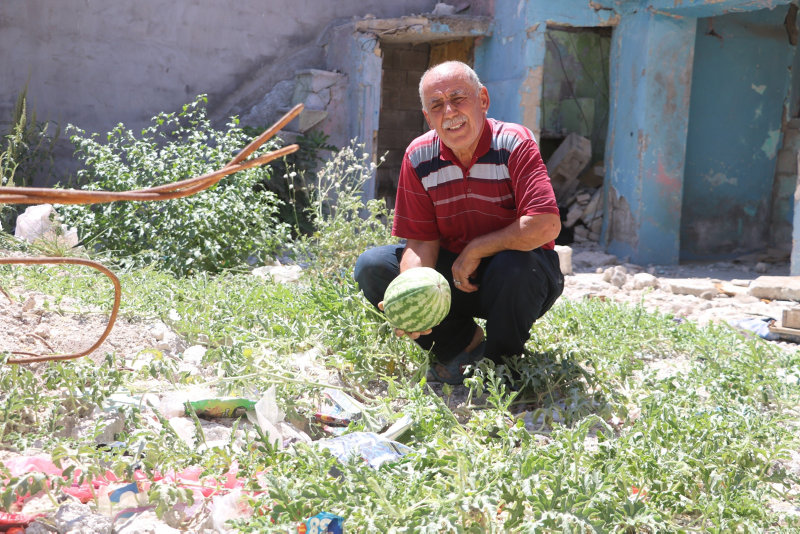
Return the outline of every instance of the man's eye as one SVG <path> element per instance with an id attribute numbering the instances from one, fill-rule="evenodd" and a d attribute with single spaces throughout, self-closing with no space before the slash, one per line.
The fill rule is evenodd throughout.
<path id="1" fill-rule="evenodd" d="M 454 97 L 451 101 L 452 103 L 457 105 L 461 103 L 465 100 L 465 97 Z"/>
<path id="2" fill-rule="evenodd" d="M 431 110 L 436 111 L 440 110 L 442 108 L 442 104 L 440 103 L 435 103 L 431 105 Z"/>

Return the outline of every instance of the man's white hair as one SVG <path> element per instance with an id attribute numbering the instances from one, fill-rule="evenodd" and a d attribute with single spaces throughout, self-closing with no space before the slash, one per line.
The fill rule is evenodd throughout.
<path id="1" fill-rule="evenodd" d="M 452 61 L 445 61 L 427 69 L 420 79 L 418 91 L 423 110 L 427 111 L 423 93 L 423 82 L 428 74 L 435 70 L 446 69 L 457 69 L 461 70 L 471 84 L 475 87 L 476 91 L 479 91 L 483 86 L 476 72 L 468 65 L 460 61 L 450 60 Z"/>

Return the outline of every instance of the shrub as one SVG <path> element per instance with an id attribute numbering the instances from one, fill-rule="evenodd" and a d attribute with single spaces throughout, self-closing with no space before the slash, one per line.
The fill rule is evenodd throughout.
<path id="1" fill-rule="evenodd" d="M 97 250 L 112 252 L 133 266 L 151 265 L 183 276 L 202 271 L 215 272 L 243 265 L 248 259 L 262 261 L 281 246 L 289 235 L 289 227 L 278 219 L 279 201 L 273 193 L 257 189 L 257 185 L 270 178 L 270 168 L 262 167 L 230 174 L 213 187 L 186 198 L 152 202 L 118 202 L 88 206 L 65 206 L 60 209 L 67 224 L 78 227 L 83 239 Z M 121 123 L 109 133 L 105 143 L 70 124 L 71 140 L 85 166 L 77 175 L 85 189 L 121 191 L 144 188 L 182 180 L 221 168 L 251 140 L 238 125 L 236 118 L 230 120 L 225 131 L 213 130 L 206 114 L 207 99 L 202 95 L 176 113 L 159 113 L 138 137 Z M 275 144 L 269 141 L 258 153 L 275 148 Z"/>

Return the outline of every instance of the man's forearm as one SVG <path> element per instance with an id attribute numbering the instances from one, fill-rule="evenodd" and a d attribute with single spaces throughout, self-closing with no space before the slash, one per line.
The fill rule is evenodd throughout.
<path id="1" fill-rule="evenodd" d="M 528 251 L 539 247 L 555 239 L 561 230 L 560 216 L 553 214 L 543 214 L 532 216 L 523 216 L 504 228 L 476 238 L 470 242 L 462 253 L 478 259 L 494 255 L 504 250 L 515 250 Z"/>
<path id="2" fill-rule="evenodd" d="M 439 240 L 431 241 L 410 240 L 407 240 L 405 249 L 400 262 L 400 271 L 402 272 L 413 267 L 422 267 L 420 266 L 435 268 L 438 257 L 440 244 Z"/>

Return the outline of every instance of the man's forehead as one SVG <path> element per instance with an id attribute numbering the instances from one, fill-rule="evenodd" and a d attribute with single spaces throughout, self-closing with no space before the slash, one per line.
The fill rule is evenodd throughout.
<path id="1" fill-rule="evenodd" d="M 465 86 L 437 88 L 428 88 L 425 92 L 426 100 L 433 101 L 460 95 L 468 95 L 471 93 L 469 85 L 463 85 Z"/>

